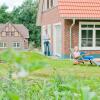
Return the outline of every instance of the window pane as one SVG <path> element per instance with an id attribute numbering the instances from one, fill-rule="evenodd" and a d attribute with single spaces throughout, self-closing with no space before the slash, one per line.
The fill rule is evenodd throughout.
<path id="1" fill-rule="evenodd" d="M 8 44 L 4 43 L 4 47 L 7 47 L 7 45 Z"/>
<path id="2" fill-rule="evenodd" d="M 51 0 L 51 7 L 53 7 L 53 1 L 55 0 Z"/>
<path id="3" fill-rule="evenodd" d="M 96 39 L 96 47 L 100 47 L 100 39 Z"/>
<path id="4" fill-rule="evenodd" d="M 82 39 L 82 41 L 81 46 L 84 47 L 92 47 L 93 45 L 92 41 L 93 43 L 93 40 L 91 39 Z"/>
<path id="5" fill-rule="evenodd" d="M 95 25 L 95 28 L 100 28 L 100 25 Z"/>
<path id="6" fill-rule="evenodd" d="M 93 46 L 93 42 L 92 39 L 88 39 L 87 45 L 88 47 L 92 47 Z"/>
<path id="7" fill-rule="evenodd" d="M 3 47 L 3 43 L 0 43 L 0 47 Z"/>
<path id="8" fill-rule="evenodd" d="M 7 46 L 6 43 L 2 42 L 0 42 L 0 47 L 6 47 Z"/>
<path id="9" fill-rule="evenodd" d="M 88 38 L 92 38 L 93 36 L 93 30 L 88 30 Z"/>
<path id="10" fill-rule="evenodd" d="M 14 48 L 19 48 L 20 47 L 20 43 L 14 42 L 13 45 Z"/>
<path id="11" fill-rule="evenodd" d="M 100 38 L 100 30 L 96 30 L 96 38 Z"/>
<path id="12" fill-rule="evenodd" d="M 95 26 L 93 25 L 88 25 L 88 28 L 93 28 Z"/>
<path id="13" fill-rule="evenodd" d="M 87 35 L 87 31 L 86 30 L 82 30 L 82 38 L 86 38 L 87 37 L 86 33 Z"/>
<path id="14" fill-rule="evenodd" d="M 82 28 L 87 28 L 89 26 L 87 25 L 81 25 Z"/>
<path id="15" fill-rule="evenodd" d="M 15 32 L 15 36 L 19 36 L 19 33 L 17 32 Z"/>
<path id="16" fill-rule="evenodd" d="M 17 47 L 20 47 L 20 43 L 17 43 Z"/>
<path id="17" fill-rule="evenodd" d="M 82 28 L 93 28 L 95 26 L 93 25 L 81 25 Z"/>
<path id="18" fill-rule="evenodd" d="M 16 43 L 13 43 L 13 47 L 16 47 Z"/>
<path id="19" fill-rule="evenodd" d="M 15 30 L 14 26 L 13 28 L 12 26 L 11 31 L 14 32 Z"/>
<path id="20" fill-rule="evenodd" d="M 82 38 L 93 38 L 93 30 L 82 30 Z"/>
<path id="21" fill-rule="evenodd" d="M 7 31 L 9 31 L 9 27 L 7 25 L 6 30 Z"/>
<path id="22" fill-rule="evenodd" d="M 87 39 L 82 39 L 81 45 L 82 47 L 86 47 L 87 45 L 86 46 L 87 42 Z"/>
<path id="23" fill-rule="evenodd" d="M 50 0 L 47 0 L 47 9 L 49 9 L 49 4 Z"/>

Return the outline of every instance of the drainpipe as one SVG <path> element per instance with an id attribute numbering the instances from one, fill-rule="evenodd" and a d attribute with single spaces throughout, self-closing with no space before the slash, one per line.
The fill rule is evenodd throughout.
<path id="1" fill-rule="evenodd" d="M 71 26 L 70 27 L 70 51 L 72 48 L 72 29 L 75 24 L 75 18 L 73 18 L 73 22 Z M 70 54 L 70 60 L 71 58 L 71 52 Z"/>

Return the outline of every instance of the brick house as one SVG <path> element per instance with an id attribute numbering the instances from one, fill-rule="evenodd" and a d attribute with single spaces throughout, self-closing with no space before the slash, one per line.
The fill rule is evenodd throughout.
<path id="1" fill-rule="evenodd" d="M 64 57 L 62 58 L 68 57 L 68 56 L 70 53 L 70 48 L 72 48 L 75 46 L 79 46 L 79 49 L 82 50 L 89 51 L 91 55 L 93 55 L 96 57 L 100 57 L 100 0 L 39 0 L 39 7 L 37 19 L 37 25 L 42 27 L 41 35 L 41 39 L 42 51 L 44 51 L 43 37 L 46 31 L 45 31 L 46 29 L 50 37 L 50 41 L 51 47 L 52 55 L 57 56 Z"/>
<path id="2" fill-rule="evenodd" d="M 8 48 L 13 48 L 19 50 L 28 49 L 28 44 L 29 32 L 27 28 L 23 25 L 21 24 L 15 24 L 7 23 L 5 24 L 0 24 L 0 50 Z"/>

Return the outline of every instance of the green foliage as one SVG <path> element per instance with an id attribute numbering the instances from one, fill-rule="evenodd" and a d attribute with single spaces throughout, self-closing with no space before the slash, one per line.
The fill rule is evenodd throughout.
<path id="1" fill-rule="evenodd" d="M 5 5 L 2 5 L 0 8 L 0 23 L 7 23 L 11 18 L 11 17 L 10 13 L 7 12 L 7 8 L 9 8 Z"/>
<path id="2" fill-rule="evenodd" d="M 41 61 L 41 59 L 40 60 L 38 59 L 40 58 L 36 59 L 33 57 L 37 56 L 41 57 L 38 55 L 37 55 L 32 52 L 26 52 L 16 51 L 12 49 L 7 49 L 7 50 L 0 52 L 0 58 L 3 62 L 4 63 L 9 67 L 8 70 L 9 77 L 12 77 L 12 73 L 17 72 L 15 71 L 19 71 L 23 69 L 29 71 L 30 72 L 34 70 L 41 69 L 39 68 L 45 67 L 49 64 L 48 63 L 44 61 Z"/>
<path id="3" fill-rule="evenodd" d="M 8 72 L 6 76 L 5 74 L 2 78 L 0 75 L 0 100 L 100 100 L 100 80 L 96 75 L 99 68 L 97 67 L 88 66 L 84 65 L 78 66 L 74 66 L 73 67 L 72 62 L 68 61 L 52 59 L 48 57 L 46 57 L 37 53 L 32 52 L 28 51 L 28 52 L 15 51 L 11 49 L 10 49 L 0 52 L 0 59 L 4 61 L 4 65 L 0 63 L 0 71 L 3 71 L 2 68 L 3 70 L 2 66 L 5 69 L 3 73 L 5 73 L 5 70 L 9 71 Z M 22 78 L 13 79 L 12 77 L 8 77 L 9 73 L 11 72 L 19 71 L 21 69 L 19 68 L 23 68 L 26 70 L 30 72 L 29 76 Z M 88 77 L 83 77 L 85 72 L 86 76 L 91 72 L 93 73 L 87 78 Z M 82 74 L 78 77 L 77 78 L 77 73 L 81 73 Z M 47 73 L 48 77 L 42 77 L 45 76 Z M 50 70 L 54 69 L 53 72 Z M 9 66 L 7 67 L 6 67 L 3 65 Z M 52 72 L 52 73 L 50 76 L 49 74 Z M 64 73 L 67 73 L 65 76 Z M 63 71 L 62 73 L 62 69 L 63 67 Z M 42 70 L 45 69 L 45 71 Z M 87 70 L 87 74 L 86 72 Z M 36 76 L 35 74 L 36 72 Z"/>
<path id="4" fill-rule="evenodd" d="M 7 12 L 7 8 L 8 8 L 6 5 L 2 5 L 0 8 L 0 23 L 5 23 L 10 22 L 20 24 L 24 24 L 29 30 L 29 34 L 30 38 L 29 39 L 30 43 L 33 42 L 35 43 L 35 47 L 40 47 L 40 27 L 37 27 L 36 24 L 36 20 L 38 8 L 38 1 L 34 0 L 36 1 L 32 0 L 25 0 L 21 6 L 16 8 L 14 8 L 12 12 Z"/>
<path id="5" fill-rule="evenodd" d="M 77 79 L 77 78 L 69 76 L 70 77 L 63 78 L 59 76 L 55 76 L 55 78 L 53 78 L 52 76 L 51 81 L 47 80 L 40 80 L 42 81 L 38 80 L 29 80 L 25 79 L 19 80 L 1 80 L 0 83 L 1 87 L 0 88 L 0 100 L 10 100 L 8 99 L 13 100 L 99 100 L 100 98 L 94 91 L 93 93 L 89 86 L 84 85 L 84 81 L 80 80 Z"/>
<path id="6" fill-rule="evenodd" d="M 40 45 L 40 27 L 37 27 L 36 24 L 36 20 L 38 8 L 38 2 L 36 1 L 30 0 L 26 0 L 20 7 L 16 8 L 12 11 L 13 17 L 13 18 L 12 22 L 15 23 L 21 23 L 25 25 L 29 30 L 30 36 L 29 40 L 30 42 L 34 42 L 36 47 L 39 47 Z"/>

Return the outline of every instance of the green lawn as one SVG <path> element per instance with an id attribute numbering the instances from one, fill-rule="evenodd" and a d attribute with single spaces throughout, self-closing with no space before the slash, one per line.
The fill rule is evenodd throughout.
<path id="1" fill-rule="evenodd" d="M 77 98 L 72 100 L 98 100 L 100 99 L 100 67 L 98 67 L 94 65 L 90 65 L 89 63 L 78 65 L 73 65 L 73 62 L 70 60 L 59 60 L 48 57 L 46 57 L 37 53 L 33 52 L 20 52 L 20 56 L 23 58 L 21 58 L 18 56 L 16 61 L 21 63 L 20 60 L 24 60 L 21 62 L 26 64 L 20 64 L 22 68 L 24 66 L 25 69 L 29 72 L 29 76 L 23 79 L 17 79 L 12 81 L 15 82 L 17 85 L 16 81 L 19 82 L 24 80 L 27 84 L 26 87 L 31 86 L 33 86 L 32 88 L 36 87 L 31 84 L 33 84 L 33 83 L 38 81 L 38 82 L 42 84 L 41 81 L 46 81 L 51 83 L 54 84 L 56 83 L 54 80 L 56 80 L 57 77 L 57 81 L 59 84 L 58 80 L 63 83 L 64 80 L 64 84 L 71 84 L 70 88 L 72 87 L 76 88 L 78 84 L 79 87 L 89 87 L 90 89 L 90 91 L 92 91 L 96 93 L 96 96 L 98 96 L 98 98 L 90 99 L 88 99 L 84 98 L 84 99 L 80 97 L 81 98 L 75 97 Z M 0 74 L 1 78 L 6 78 L 8 74 L 9 68 L 9 67 L 11 67 L 6 65 L 10 63 L 4 63 L 5 64 L 0 64 Z M 41 94 L 41 99 L 38 98 L 35 100 L 66 100 L 66 96 L 65 99 L 62 99 L 62 97 L 55 98 L 51 99 L 43 99 L 43 94 Z M 71 100 L 73 99 L 69 97 L 68 96 L 67 100 Z M 51 96 L 52 93 L 48 89 L 47 91 L 51 93 L 49 95 Z M 78 93 L 78 90 L 76 89 L 72 90 L 75 92 L 76 90 Z M 26 100 L 33 100 L 28 98 L 28 99 L 24 99 Z M 6 56 L 4 53 L 5 57 L 8 57 L 7 53 Z M 10 99 L 13 100 L 20 100 L 18 99 Z M 60 90 L 61 93 L 62 89 L 62 87 Z M 36 93 L 37 93 L 37 88 L 35 92 Z M 13 71 L 17 69 L 16 67 Z M 52 83 L 51 80 L 53 80 L 54 81 Z M 87 89 L 86 91 L 88 91 L 88 88 Z M 46 90 L 45 88 L 43 91 Z M 12 63 L 9 64 L 13 65 L 12 64 Z M 0 99 L 0 100 L 4 100 L 2 99 Z M 9 59 L 8 61 L 10 61 Z M 52 91 L 54 91 L 53 89 Z M 65 91 L 64 89 L 63 91 Z M 38 94 L 34 94 L 36 95 Z M 55 96 L 57 97 L 57 95 Z M 87 97 L 88 98 L 88 94 Z M 7 100 L 9 100 L 8 98 Z M 57 90 L 58 92 L 58 89 Z M 48 94 L 47 95 L 48 97 Z M 39 95 L 38 96 L 39 98 Z"/>

